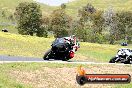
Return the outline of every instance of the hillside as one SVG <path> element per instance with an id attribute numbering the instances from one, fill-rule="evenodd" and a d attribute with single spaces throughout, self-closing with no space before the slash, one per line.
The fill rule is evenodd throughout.
<path id="1" fill-rule="evenodd" d="M 132 2 L 131 0 L 76 0 L 67 4 L 67 12 L 70 14 L 75 15 L 76 14 L 77 16 L 78 9 L 82 8 L 84 6 L 88 4 L 86 3 L 91 3 L 94 7 L 101 10 L 105 10 L 109 7 L 113 7 L 115 9 L 113 10 L 120 11 L 124 10 L 127 11 L 132 11 L 132 4 L 131 6 Z"/>
<path id="2" fill-rule="evenodd" d="M 16 27 L 16 22 L 9 20 L 8 17 L 13 14 L 14 14 L 14 13 L 16 6 L 18 6 L 19 3 L 24 2 L 36 2 L 33 0 L 0 0 L 1 4 L 0 2 L 0 30 L 4 29 L 4 28 L 8 29 L 10 33 L 14 33 L 17 34 L 18 33 Z M 51 13 L 53 9 L 56 9 L 54 8 L 44 4 L 39 3 L 41 6 L 42 13 L 45 15 L 49 15 L 49 13 Z M 5 16 L 6 17 L 2 17 L 2 12 L 4 12 Z"/>
<path id="3" fill-rule="evenodd" d="M 4 10 L 9 12 L 12 13 L 15 11 L 15 8 L 19 3 L 24 2 L 36 2 L 33 0 L 0 0 L 1 4 L 0 2 L 0 7 L 1 9 L 0 10 Z M 54 10 L 54 8 L 44 4 L 39 3 L 41 6 L 42 11 L 46 12 L 44 13 L 49 13 L 53 8 Z"/>
<path id="4" fill-rule="evenodd" d="M 100 0 L 102 1 L 98 0 L 74 0 L 71 2 L 67 3 L 67 13 L 73 16 L 77 15 L 78 9 L 79 9 L 83 6 L 84 6 L 88 3 L 90 3 L 94 5 L 95 7 L 95 8 L 103 10 L 107 9 L 110 5 L 111 6 L 116 10 L 127 10 L 132 11 L 132 1 L 130 0 Z M 27 0 L 29 1 L 25 0 L 5 0 L 7 1 L 3 0 L 0 0 L 1 4 L 0 2 L 0 8 L 1 8 L 0 10 L 2 10 L 2 9 L 12 13 L 13 12 L 14 12 L 16 6 L 21 2 L 36 2 L 33 0 Z M 48 14 L 52 12 L 52 11 L 57 8 L 59 7 L 49 6 L 45 4 L 40 3 L 38 4 L 41 4 L 41 7 L 44 14 Z"/>

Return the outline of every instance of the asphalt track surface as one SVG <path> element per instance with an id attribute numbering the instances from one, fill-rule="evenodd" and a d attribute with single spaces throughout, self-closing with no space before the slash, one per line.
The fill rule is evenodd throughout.
<path id="1" fill-rule="evenodd" d="M 0 55 L 0 61 L 45 61 L 41 58 L 37 58 L 27 57 L 13 56 Z"/>
<path id="2" fill-rule="evenodd" d="M 78 64 L 109 64 L 114 65 L 112 64 L 120 65 L 124 65 L 126 64 L 118 63 L 103 63 L 99 62 L 101 63 L 86 61 L 74 61 L 72 60 L 70 61 L 71 60 L 67 61 L 55 60 L 51 60 L 47 61 L 42 59 L 44 58 L 39 58 L 27 57 L 13 56 L 0 55 L 0 63 L 21 63 L 22 62 L 29 63 L 33 62 L 38 63 L 61 63 L 66 64 L 64 63 Z"/>
<path id="3" fill-rule="evenodd" d="M 92 63 L 94 62 L 82 61 L 69 61 L 71 60 L 67 61 L 57 60 L 50 59 L 52 60 L 43 60 L 43 58 L 40 58 L 28 57 L 14 56 L 12 56 L 0 55 L 0 63 L 5 63 L 3 62 L 7 63 L 20 62 L 38 62 L 51 63 Z"/>

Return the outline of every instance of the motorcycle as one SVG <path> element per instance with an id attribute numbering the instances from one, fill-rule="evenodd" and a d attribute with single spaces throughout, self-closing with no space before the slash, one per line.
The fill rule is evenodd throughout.
<path id="1" fill-rule="evenodd" d="M 75 44 L 70 40 L 72 39 L 68 39 L 65 37 L 61 38 L 59 38 L 55 39 L 55 40 L 52 44 L 51 46 L 53 47 L 47 51 L 44 55 L 43 59 L 46 60 L 53 59 L 57 60 L 68 61 L 68 60 L 73 58 L 74 57 L 75 49 L 74 48 Z"/>
<path id="2" fill-rule="evenodd" d="M 126 64 L 132 64 L 132 50 L 125 48 L 121 48 L 123 49 L 119 49 L 116 56 L 111 59 L 110 59 L 109 63 L 118 63 L 118 62 Z"/>

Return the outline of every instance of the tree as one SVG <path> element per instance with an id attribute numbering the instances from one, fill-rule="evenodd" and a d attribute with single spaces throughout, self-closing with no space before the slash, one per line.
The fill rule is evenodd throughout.
<path id="1" fill-rule="evenodd" d="M 23 2 L 25 3 L 20 3 L 16 8 L 16 12 L 15 12 L 18 24 L 18 32 L 21 34 L 34 36 L 33 35 L 35 32 L 37 36 L 44 36 L 42 35 L 46 33 L 43 33 L 47 31 L 44 31 L 43 27 L 41 27 L 42 25 L 42 13 L 40 9 L 40 5 L 36 4 L 38 3 L 33 3 Z"/>
<path id="2" fill-rule="evenodd" d="M 92 7 L 92 5 L 88 3 L 88 4 L 78 11 L 80 18 L 76 25 L 74 29 L 75 30 L 75 34 L 79 37 L 85 42 L 96 42 L 100 43 L 100 41 L 99 37 L 102 38 L 99 36 L 102 36 L 102 31 L 103 27 L 104 19 L 102 16 L 102 12 L 98 10 L 95 9 L 93 5 Z M 99 41 L 96 40 L 99 39 Z M 102 42 L 102 39 L 101 40 Z"/>
<path id="3" fill-rule="evenodd" d="M 74 21 L 72 25 L 73 30 L 73 34 L 77 36 L 80 40 L 81 41 L 85 41 L 86 39 L 87 38 L 84 39 L 85 36 L 84 35 L 85 30 L 84 32 L 83 28 L 83 23 L 82 25 L 80 21 Z"/>
<path id="4" fill-rule="evenodd" d="M 92 14 L 94 14 L 96 12 L 96 8 L 95 10 L 94 6 L 92 6 L 92 5 L 88 3 L 88 4 L 78 11 L 79 17 L 80 15 L 80 20 L 81 22 L 85 22 L 89 20 L 91 20 L 91 18 L 90 18 Z"/>
<path id="5" fill-rule="evenodd" d="M 50 25 L 53 32 L 54 32 L 54 36 L 56 37 L 60 37 L 67 36 L 68 35 L 68 31 L 67 31 L 70 27 L 71 23 L 71 19 L 72 20 L 70 16 L 66 14 L 65 9 L 61 8 L 61 9 L 54 10 L 52 14 L 51 15 L 51 23 L 50 24 L 52 25 Z"/>
<path id="6" fill-rule="evenodd" d="M 6 15 L 5 11 L 2 11 L 1 15 L 2 13 L 2 17 L 6 17 Z"/>
<path id="7" fill-rule="evenodd" d="M 11 13 L 8 17 L 9 20 L 14 21 L 14 18 L 12 14 Z"/>
<path id="8" fill-rule="evenodd" d="M 113 8 L 110 7 L 107 11 L 105 11 L 103 16 L 105 20 L 105 26 L 108 26 L 109 28 L 109 30 L 108 30 L 110 34 L 110 38 L 109 36 L 110 40 L 109 38 L 110 44 L 114 44 L 114 42 L 116 39 L 116 35 L 118 35 L 118 31 L 119 32 L 117 27 L 119 26 L 117 25 L 118 23 L 117 19 L 116 14 L 113 9 Z"/>
<path id="9" fill-rule="evenodd" d="M 64 4 L 61 4 L 61 9 L 66 9 L 66 4 L 62 3 Z"/>
<path id="10" fill-rule="evenodd" d="M 93 25 L 94 32 L 97 33 L 102 34 L 102 31 L 104 27 L 104 19 L 102 15 L 102 11 L 96 11 L 96 12 L 92 14 L 90 18 L 91 18 Z"/>
<path id="11" fill-rule="evenodd" d="M 74 27 L 74 34 L 78 37 L 83 41 L 85 41 L 83 42 L 89 41 L 89 37 L 88 37 L 90 33 L 88 32 L 91 32 L 91 28 L 93 24 L 92 24 L 91 20 L 93 19 L 90 18 L 92 14 L 96 12 L 95 8 L 90 4 L 88 2 L 88 4 L 78 11 L 79 16 L 80 16 L 79 20 L 76 20 L 76 22 L 74 22 L 73 27 L 74 25 L 73 29 Z"/>
<path id="12" fill-rule="evenodd" d="M 117 15 L 118 20 L 119 30 L 122 35 L 122 38 L 126 41 L 128 41 L 128 43 L 132 41 L 131 40 L 132 35 L 131 37 L 132 33 L 132 12 L 128 12 L 130 11 L 126 12 L 118 12 Z"/>

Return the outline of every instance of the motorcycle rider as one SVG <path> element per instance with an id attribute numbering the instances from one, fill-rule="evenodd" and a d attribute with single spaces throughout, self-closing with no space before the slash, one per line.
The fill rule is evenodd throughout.
<path id="1" fill-rule="evenodd" d="M 80 49 L 79 41 L 78 43 L 77 39 L 75 35 L 73 35 L 69 37 L 64 37 L 65 40 L 70 44 L 74 44 L 73 49 L 74 52 L 78 50 L 79 47 Z"/>

